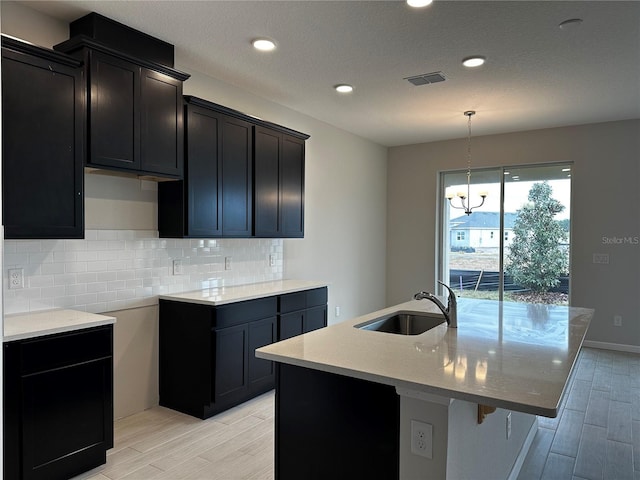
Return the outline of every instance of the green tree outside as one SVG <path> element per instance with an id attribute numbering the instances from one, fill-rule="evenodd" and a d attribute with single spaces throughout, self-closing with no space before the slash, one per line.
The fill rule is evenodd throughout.
<path id="1" fill-rule="evenodd" d="M 520 209 L 513 229 L 514 237 L 507 258 L 506 272 L 511 275 L 515 283 L 534 292 L 539 293 L 547 292 L 559 283 L 559 277 L 568 271 L 568 252 L 562 248 L 561 243 L 567 243 L 567 232 L 561 223 L 553 218 L 559 213 L 563 211 L 565 207 L 558 201 L 552 198 L 552 189 L 546 181 L 533 184 L 528 195 L 529 202 Z"/>

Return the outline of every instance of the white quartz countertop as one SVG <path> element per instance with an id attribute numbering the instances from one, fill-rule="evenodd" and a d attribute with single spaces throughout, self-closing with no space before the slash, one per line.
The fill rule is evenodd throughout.
<path id="1" fill-rule="evenodd" d="M 104 325 L 114 324 L 117 319 L 109 316 L 65 309 L 40 311 L 13 315 L 6 315 L 4 318 L 4 334 L 3 341 L 6 342 L 24 339 L 94 327 Z"/>
<path id="2" fill-rule="evenodd" d="M 261 298 L 329 286 L 328 284 L 320 282 L 303 280 L 281 280 L 244 285 L 220 287 L 175 294 L 160 295 L 159 299 L 202 304 L 215 306 L 230 303 Z"/>
<path id="3" fill-rule="evenodd" d="M 452 398 L 533 414 L 555 417 L 568 379 L 594 312 L 590 309 L 569 307 L 465 299 L 458 299 L 458 329 L 450 329 L 444 323 L 420 335 L 407 336 L 359 329 L 353 327 L 399 310 L 440 313 L 432 302 L 415 300 L 263 347 L 256 351 L 256 357 L 390 385 L 400 389 Z"/>

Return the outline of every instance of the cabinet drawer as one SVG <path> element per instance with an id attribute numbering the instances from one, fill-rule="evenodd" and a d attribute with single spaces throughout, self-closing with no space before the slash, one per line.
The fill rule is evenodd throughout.
<path id="1" fill-rule="evenodd" d="M 327 288 L 325 287 L 318 288 L 284 295 L 280 295 L 279 312 L 282 313 L 286 313 L 304 309 L 315 306 L 326 305 L 327 303 Z"/>
<path id="2" fill-rule="evenodd" d="M 20 342 L 20 374 L 25 375 L 90 361 L 96 359 L 112 356 L 112 327 L 108 326 L 45 337 Z"/>
<path id="3" fill-rule="evenodd" d="M 306 306 L 309 307 L 324 305 L 326 305 L 328 299 L 326 286 L 321 288 L 314 289 L 306 292 Z"/>
<path id="4" fill-rule="evenodd" d="M 276 315 L 277 311 L 277 297 L 268 297 L 263 299 L 252 300 L 225 305 L 215 308 L 213 322 L 213 328 L 222 328 L 242 324 Z"/>
<path id="5" fill-rule="evenodd" d="M 280 313 L 284 313 L 291 312 L 304 309 L 306 308 L 306 291 L 292 293 L 279 296 L 280 301 L 279 310 Z"/>

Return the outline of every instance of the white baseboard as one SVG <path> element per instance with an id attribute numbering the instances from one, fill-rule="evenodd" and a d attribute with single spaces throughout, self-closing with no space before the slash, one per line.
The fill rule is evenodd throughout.
<path id="1" fill-rule="evenodd" d="M 594 348 L 624 352 L 640 354 L 640 346 L 604 342 L 585 340 L 582 345 L 586 347 Z"/>
<path id="2" fill-rule="evenodd" d="M 538 430 L 538 420 L 536 416 L 535 419 L 530 429 L 519 453 L 512 468 L 507 480 L 516 480 L 518 477 L 523 464 L 529 451 L 531 445 L 533 441 Z"/>

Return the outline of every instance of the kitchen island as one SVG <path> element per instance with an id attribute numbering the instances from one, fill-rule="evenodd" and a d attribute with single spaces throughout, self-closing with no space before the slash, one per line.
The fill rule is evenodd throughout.
<path id="1" fill-rule="evenodd" d="M 427 301 L 411 301 L 294 338 L 258 349 L 255 356 L 277 362 L 276 403 L 276 477 L 281 480 L 292 478 L 398 478 L 402 479 L 515 478 L 537 427 L 536 415 L 555 417 L 594 311 L 582 308 L 461 299 L 458 305 L 458 329 L 450 329 L 443 323 L 420 335 L 401 335 L 365 330 L 357 327 L 398 311 L 440 313 L 435 305 Z M 479 422 L 482 413 L 489 412 L 498 409 Z"/>

